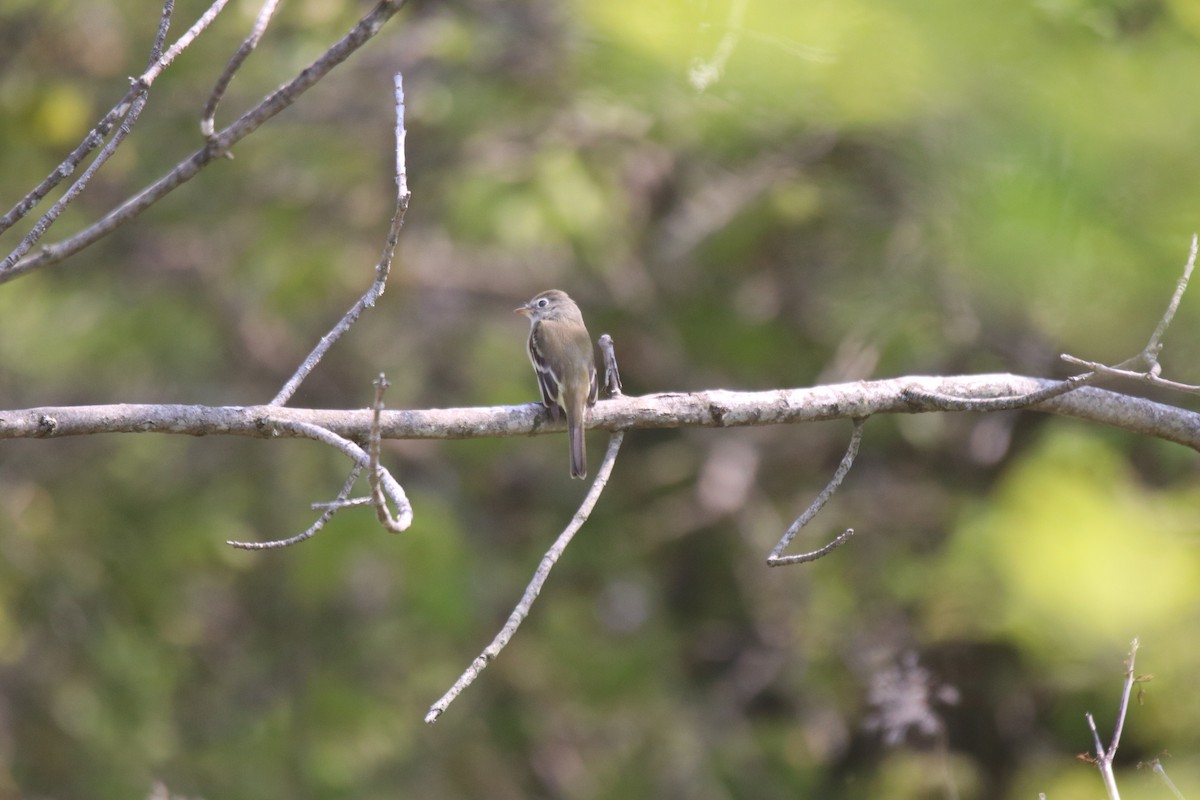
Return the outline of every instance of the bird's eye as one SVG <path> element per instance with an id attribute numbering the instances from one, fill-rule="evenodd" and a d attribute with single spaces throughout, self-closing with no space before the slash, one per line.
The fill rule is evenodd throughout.
<path id="1" fill-rule="evenodd" d="M 549 302 L 547 298 L 542 298 L 538 300 L 537 304 L 539 308 L 543 308 L 547 307 Z"/>

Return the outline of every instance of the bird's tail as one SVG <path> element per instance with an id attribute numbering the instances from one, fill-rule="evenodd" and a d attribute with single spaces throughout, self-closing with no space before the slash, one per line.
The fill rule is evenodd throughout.
<path id="1" fill-rule="evenodd" d="M 567 422 L 571 465 L 571 477 L 576 478 L 586 478 L 587 468 L 583 420 L 577 415 L 568 414 Z"/>

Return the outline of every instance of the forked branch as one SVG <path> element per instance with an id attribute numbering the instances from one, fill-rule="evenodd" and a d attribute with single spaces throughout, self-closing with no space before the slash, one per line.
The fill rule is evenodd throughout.
<path id="1" fill-rule="evenodd" d="M 1134 667 L 1139 641 L 1135 638 L 1132 642 L 1126 665 L 1126 672 L 1122 695 L 1111 741 L 1106 748 L 1101 741 L 1093 715 L 1087 711 L 1085 717 L 1093 737 L 1096 756 L 1095 763 L 1099 770 L 1110 800 L 1119 800 L 1119 793 L 1113 770 L 1113 764 L 1119 743 L 1128 708 L 1132 687 L 1140 678 L 1135 677 Z"/>
<path id="2" fill-rule="evenodd" d="M 209 138 L 205 145 L 180 162 L 168 172 L 82 231 L 66 239 L 44 247 L 36 254 L 0 267 L 0 284 L 40 267 L 59 262 L 89 246 L 139 215 L 172 191 L 188 181 L 216 159 L 224 157 L 237 142 L 254 132 L 261 125 L 286 108 L 379 32 L 385 22 L 401 10 L 407 0 L 380 0 L 348 33 L 289 81 L 277 89 L 232 123 Z M 177 53 L 178 42 L 139 80 L 152 79 Z M 205 16 L 208 21 L 228 0 L 218 0 Z"/>

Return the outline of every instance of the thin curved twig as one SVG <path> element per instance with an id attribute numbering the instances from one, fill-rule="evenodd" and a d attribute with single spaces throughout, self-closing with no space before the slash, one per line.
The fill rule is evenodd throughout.
<path id="1" fill-rule="evenodd" d="M 477 656 L 449 690 L 432 706 L 425 717 L 425 722 L 431 724 L 437 721 L 447 708 L 480 674 L 508 643 L 526 617 L 555 564 L 575 535 L 586 521 L 599 498 L 609 479 L 624 437 L 624 431 L 618 431 L 611 436 L 605 457 L 587 494 L 570 522 L 543 557 L 524 593 L 503 627 L 488 646 Z"/>
<path id="2" fill-rule="evenodd" d="M 404 114 L 405 110 L 402 75 L 398 71 L 394 77 L 394 96 L 396 111 L 395 144 L 395 178 L 397 186 L 396 205 L 380 260 L 376 266 L 376 276 L 369 288 L 353 305 L 330 331 L 325 334 L 271 401 L 270 405 L 283 405 L 292 397 L 299 386 L 317 365 L 331 347 L 357 320 L 367 308 L 373 307 L 378 298 L 384 293 L 392 261 L 411 195 L 407 183 L 405 148 L 406 135 Z"/>
<path id="3" fill-rule="evenodd" d="M 818 550 L 791 556 L 782 556 L 783 550 L 787 547 L 798 532 L 813 519 L 838 489 L 852 467 L 860 447 L 866 418 L 854 418 L 852 434 L 845 453 L 837 469 L 829 482 L 806 509 L 790 526 L 767 558 L 767 566 L 781 566 L 815 561 L 844 544 L 854 533 L 853 529 L 848 528 L 831 542 Z"/>
<path id="4" fill-rule="evenodd" d="M 253 542 L 234 540 L 227 540 L 226 544 L 238 549 L 251 550 L 266 550 L 287 547 L 307 540 L 323 529 L 336 512 L 352 504 L 347 498 L 363 469 L 363 465 L 356 463 L 352 467 L 347 479 L 334 501 L 326 503 L 313 504 L 317 508 L 321 508 L 322 512 L 318 519 L 304 531 L 289 538 L 259 542 Z"/>
<path id="5" fill-rule="evenodd" d="M 370 455 L 357 444 L 321 426 L 301 421 L 272 418 L 259 420 L 264 428 L 273 433 L 283 433 L 316 441 L 334 448 L 351 459 L 355 466 L 337 500 L 331 503 L 317 505 L 325 509 L 320 518 L 304 532 L 290 538 L 263 543 L 228 541 L 229 545 L 242 549 L 271 549 L 286 546 L 309 538 L 322 528 L 332 515 L 343 508 L 359 504 L 347 499 L 350 489 L 362 470 L 371 464 Z M 412 508 L 403 488 L 387 470 L 380 468 L 378 478 L 383 491 L 397 508 L 397 517 L 407 528 L 412 522 Z"/>
<path id="6" fill-rule="evenodd" d="M 235 74 L 245 60 L 256 47 L 264 34 L 278 6 L 279 0 L 266 0 L 261 8 L 251 32 L 238 48 L 215 83 L 202 115 L 200 126 L 202 135 L 207 139 L 212 139 L 214 135 L 214 119 L 217 108 Z"/>
<path id="7" fill-rule="evenodd" d="M 1096 756 L 1096 764 L 1101 774 L 1107 793 L 1111 800 L 1119 800 L 1119 794 L 1113 770 L 1113 763 L 1119 743 L 1128 708 L 1132 687 L 1137 680 L 1135 676 L 1134 667 L 1139 641 L 1135 638 L 1132 642 L 1128 660 L 1126 662 L 1126 672 L 1122 695 L 1111 741 L 1107 748 L 1102 744 L 1092 712 L 1086 712 L 1085 717 L 1093 737 Z"/>
<path id="8" fill-rule="evenodd" d="M 376 390 L 373 420 L 368 447 L 369 460 L 368 471 L 372 502 L 379 522 L 390 533 L 400 533 L 410 528 L 413 518 L 413 511 L 406 499 L 403 505 L 398 505 L 397 513 L 394 517 L 387 505 L 387 498 L 384 492 L 384 485 L 388 473 L 380 467 L 379 458 L 381 444 L 380 425 L 380 416 L 383 409 L 383 397 L 386 390 L 390 385 L 382 372 L 374 383 Z"/>

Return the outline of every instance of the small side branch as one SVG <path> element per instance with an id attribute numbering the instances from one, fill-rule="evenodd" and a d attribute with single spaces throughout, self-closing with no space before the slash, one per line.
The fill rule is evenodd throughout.
<path id="1" fill-rule="evenodd" d="M 482 672 L 507 644 L 526 617 L 554 566 L 572 539 L 587 520 L 609 479 L 625 433 L 618 431 L 612 435 L 606 454 L 593 483 L 573 518 L 543 557 L 530 583 L 502 629 L 445 694 L 433 704 L 425 717 L 425 722 L 431 724 L 437 721 L 447 708 Z"/>
<path id="2" fill-rule="evenodd" d="M 266 419 L 261 421 L 262 425 L 276 433 L 314 440 L 332 447 L 347 456 L 355 463 L 343 488 L 334 502 L 315 505 L 323 510 L 317 521 L 305 531 L 290 538 L 263 542 L 228 541 L 231 546 L 241 549 L 274 549 L 291 545 L 307 539 L 319 532 L 335 513 L 343 508 L 363 504 L 358 501 L 349 499 L 349 493 L 362 470 L 371 464 L 370 455 L 355 443 L 323 427 L 302 421 L 279 419 Z M 386 470 L 380 469 L 378 479 L 383 491 L 398 509 L 397 516 L 406 528 L 412 519 L 411 506 L 402 487 Z"/>
<path id="3" fill-rule="evenodd" d="M 411 526 L 413 519 L 413 510 L 404 492 L 390 492 L 397 505 L 397 513 L 394 517 L 388 507 L 384 487 L 391 475 L 380 467 L 379 456 L 381 443 L 380 426 L 380 416 L 383 409 L 383 397 L 386 390 L 390 385 L 382 372 L 374 383 L 376 390 L 373 421 L 368 447 L 370 462 L 368 466 L 368 473 L 371 492 L 371 499 L 379 521 L 390 533 L 399 533 Z"/>
<path id="4" fill-rule="evenodd" d="M 782 552 L 790 543 L 797 533 L 815 517 L 837 490 L 852 467 L 860 447 L 866 418 L 856 418 L 853 422 L 853 429 L 846 453 L 830 481 L 809 506 L 791 525 L 767 558 L 767 566 L 781 566 L 814 561 L 826 555 L 844 544 L 854 533 L 853 529 L 847 529 L 828 544 L 818 550 L 791 556 L 782 556 Z"/>
<path id="5" fill-rule="evenodd" d="M 1110 744 L 1106 748 L 1101 741 L 1093 715 L 1089 711 L 1084 715 L 1093 736 L 1094 746 L 1096 754 L 1096 765 L 1099 770 L 1110 800 L 1120 800 L 1113 770 L 1113 763 L 1119 744 L 1133 685 L 1139 679 L 1135 677 L 1134 667 L 1139 641 L 1135 638 L 1132 642 L 1126 665 L 1126 672 L 1123 690 L 1113 734 Z"/>
<path id="6" fill-rule="evenodd" d="M 215 126 L 214 119 L 217 108 L 235 74 L 242 64 L 259 43 L 277 8 L 279 0 L 267 0 L 261 8 L 250 35 L 244 40 L 230 60 L 216 82 L 204 109 L 200 125 L 202 135 L 210 141 L 215 135 Z"/>
<path id="7" fill-rule="evenodd" d="M 1062 360 L 1074 366 L 1086 368 L 1093 374 L 1136 380 L 1158 387 L 1190 394 L 1200 394 L 1200 386 L 1173 381 L 1161 377 L 1162 366 L 1158 359 L 1163 346 L 1162 340 L 1176 313 L 1195 267 L 1200 240 L 1197 234 L 1193 234 L 1186 263 L 1173 293 L 1161 318 L 1146 345 L 1141 352 L 1114 366 L 1110 366 L 1066 354 L 1061 355 Z"/>
<path id="8" fill-rule="evenodd" d="M 347 499 L 363 468 L 362 464 L 354 464 L 344 485 L 334 501 L 327 503 L 314 504 L 314 508 L 321 508 L 322 512 L 318 519 L 304 531 L 289 538 L 262 542 L 251 542 L 235 540 L 229 540 L 225 543 L 237 549 L 252 550 L 262 550 L 277 549 L 297 544 L 310 538 L 320 531 L 337 512 L 353 502 Z"/>
<path id="9" fill-rule="evenodd" d="M 612 337 L 605 332 L 599 339 L 599 344 L 602 354 L 604 366 L 604 384 L 610 397 L 616 397 L 622 395 L 622 385 Z"/>
<path id="10" fill-rule="evenodd" d="M 1184 796 L 1167 774 L 1160 759 L 1155 758 L 1147 765 L 1160 779 L 1177 800 L 1185 800 Z"/>
<path id="11" fill-rule="evenodd" d="M 1189 283 L 1190 277 L 1194 269 L 1200 244 L 1200 237 L 1194 233 L 1190 243 L 1189 254 L 1183 273 L 1177 282 L 1175 291 L 1160 321 L 1143 351 L 1143 356 L 1146 366 L 1152 369 L 1157 363 L 1157 356 L 1161 352 L 1163 336 L 1171 323 Z"/>
<path id="12" fill-rule="evenodd" d="M 1200 394 L 1200 386 L 1186 384 L 1162 378 L 1158 356 L 1163 346 L 1162 340 L 1180 304 L 1195 266 L 1200 239 L 1193 233 L 1186 263 L 1165 311 L 1146 345 L 1141 352 L 1113 366 L 1062 354 L 1062 360 L 1086 371 L 1053 385 L 1028 393 L 1014 396 L 982 399 L 957 397 L 914 391 L 907 394 L 913 402 L 927 407 L 931 405 L 943 411 L 999 411 L 1025 408 L 1054 399 L 1093 382 L 1102 376 L 1126 378 L 1145 382 L 1158 387 L 1193 394 Z"/>
<path id="13" fill-rule="evenodd" d="M 394 77 L 394 97 L 396 112 L 395 143 L 395 178 L 397 186 L 396 205 L 381 257 L 375 268 L 375 279 L 367 290 L 332 329 L 322 337 L 314 348 L 271 401 L 270 405 L 283 405 L 292 397 L 302 382 L 312 371 L 336 341 L 352 327 L 365 310 L 372 307 L 385 290 L 390 268 L 410 198 L 407 182 L 405 150 L 406 134 L 404 120 L 405 109 L 402 76 L 397 72 Z"/>

